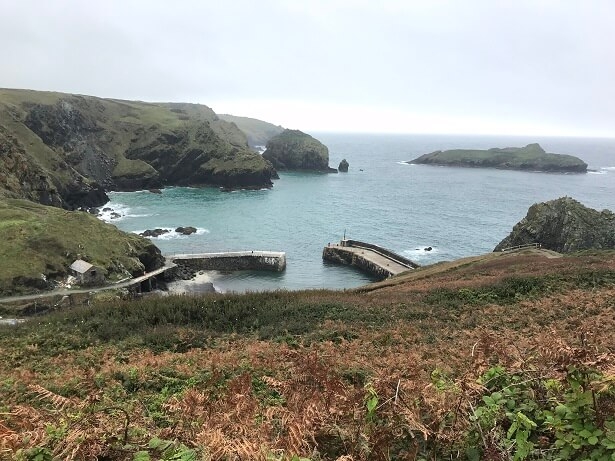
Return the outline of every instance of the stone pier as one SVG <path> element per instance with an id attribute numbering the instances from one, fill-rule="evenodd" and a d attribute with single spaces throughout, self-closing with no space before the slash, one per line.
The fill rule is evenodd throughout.
<path id="1" fill-rule="evenodd" d="M 286 256 L 284 252 L 259 251 L 242 251 L 238 252 L 227 252 L 195 254 L 183 254 L 168 256 L 166 258 L 178 266 L 187 267 L 194 270 L 211 270 L 226 271 L 253 270 L 284 271 L 286 267 Z"/>
<path id="2" fill-rule="evenodd" d="M 420 267 L 418 264 L 385 248 L 369 243 L 352 240 L 342 240 L 339 244 L 329 245 L 323 248 L 323 259 L 329 261 L 356 267 L 381 279 L 384 279 L 415 268 Z"/>

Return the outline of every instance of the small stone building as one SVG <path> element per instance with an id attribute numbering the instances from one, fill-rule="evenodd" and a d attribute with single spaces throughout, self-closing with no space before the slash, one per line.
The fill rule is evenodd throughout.
<path id="1" fill-rule="evenodd" d="M 79 285 L 90 286 L 102 285 L 105 281 L 103 271 L 99 268 L 83 260 L 78 259 L 71 264 L 70 268 L 72 275 L 76 277 Z"/>

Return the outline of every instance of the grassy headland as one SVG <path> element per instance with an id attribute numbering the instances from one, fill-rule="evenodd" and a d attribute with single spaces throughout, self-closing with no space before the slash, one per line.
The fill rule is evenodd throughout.
<path id="1" fill-rule="evenodd" d="M 513 254 L 498 253 L 424 268 L 365 290 L 288 292 L 147 299 L 135 302 L 107 301 L 92 307 L 61 311 L 12 328 L 0 328 L 1 350 L 0 453 L 12 459 L 167 459 L 339 459 L 370 460 L 407 459 L 609 459 L 615 452 L 615 316 L 615 261 L 610 253 L 601 252 L 550 259 L 538 251 Z"/>
<path id="2" fill-rule="evenodd" d="M 0 254 L 0 296 L 36 290 L 43 290 L 49 287 L 49 282 L 66 276 L 70 265 L 76 259 L 81 258 L 103 269 L 108 280 L 117 280 L 158 267 L 163 263 L 160 251 L 148 240 L 136 235 L 123 232 L 112 225 L 104 223 L 91 214 L 83 212 L 72 212 L 23 200 L 9 199 L 0 201 Z"/>
<path id="3" fill-rule="evenodd" d="M 267 122 L 252 118 L 236 116 L 227 114 L 218 114 L 219 118 L 228 122 L 233 123 L 247 136 L 248 144 L 252 147 L 261 146 L 265 146 L 270 139 L 284 131 L 284 128 Z"/>
<path id="4" fill-rule="evenodd" d="M 217 185 L 229 188 L 270 186 L 274 170 L 268 162 L 248 148 L 246 137 L 234 124 L 219 119 L 209 107 L 203 105 L 172 103 L 147 103 L 136 101 L 125 101 L 70 94 L 9 89 L 0 89 L 0 152 L 11 158 L 10 164 L 0 167 L 0 194 L 14 198 L 25 198 L 56 206 L 98 206 L 105 202 L 104 194 L 94 200 L 84 200 L 83 194 L 93 188 L 109 190 L 131 190 L 161 187 L 167 185 Z M 25 191 L 18 178 L 27 178 Z"/>

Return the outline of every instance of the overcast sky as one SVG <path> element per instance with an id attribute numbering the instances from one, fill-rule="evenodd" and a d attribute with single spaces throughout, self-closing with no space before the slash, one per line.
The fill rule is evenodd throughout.
<path id="1" fill-rule="evenodd" d="M 147 101 L 181 101 L 207 104 L 217 112 L 249 116 L 308 131 L 341 131 L 615 136 L 615 0 L 449 0 L 370 0 L 218 0 L 154 1 L 0 0 L 0 87 L 50 90 Z"/>

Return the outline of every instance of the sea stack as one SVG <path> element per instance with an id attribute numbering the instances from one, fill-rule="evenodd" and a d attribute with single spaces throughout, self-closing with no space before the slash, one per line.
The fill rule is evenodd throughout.
<path id="1" fill-rule="evenodd" d="M 349 164 L 346 159 L 343 159 L 340 163 L 338 167 L 338 171 L 341 172 L 348 172 Z"/>
<path id="2" fill-rule="evenodd" d="M 270 139 L 267 144 L 267 148 L 262 156 L 272 164 L 275 169 L 280 170 L 290 170 L 324 172 L 336 172 L 338 171 L 329 167 L 329 155 L 328 148 L 319 141 L 311 136 L 298 130 L 291 130 L 287 129 L 280 134 Z"/>

